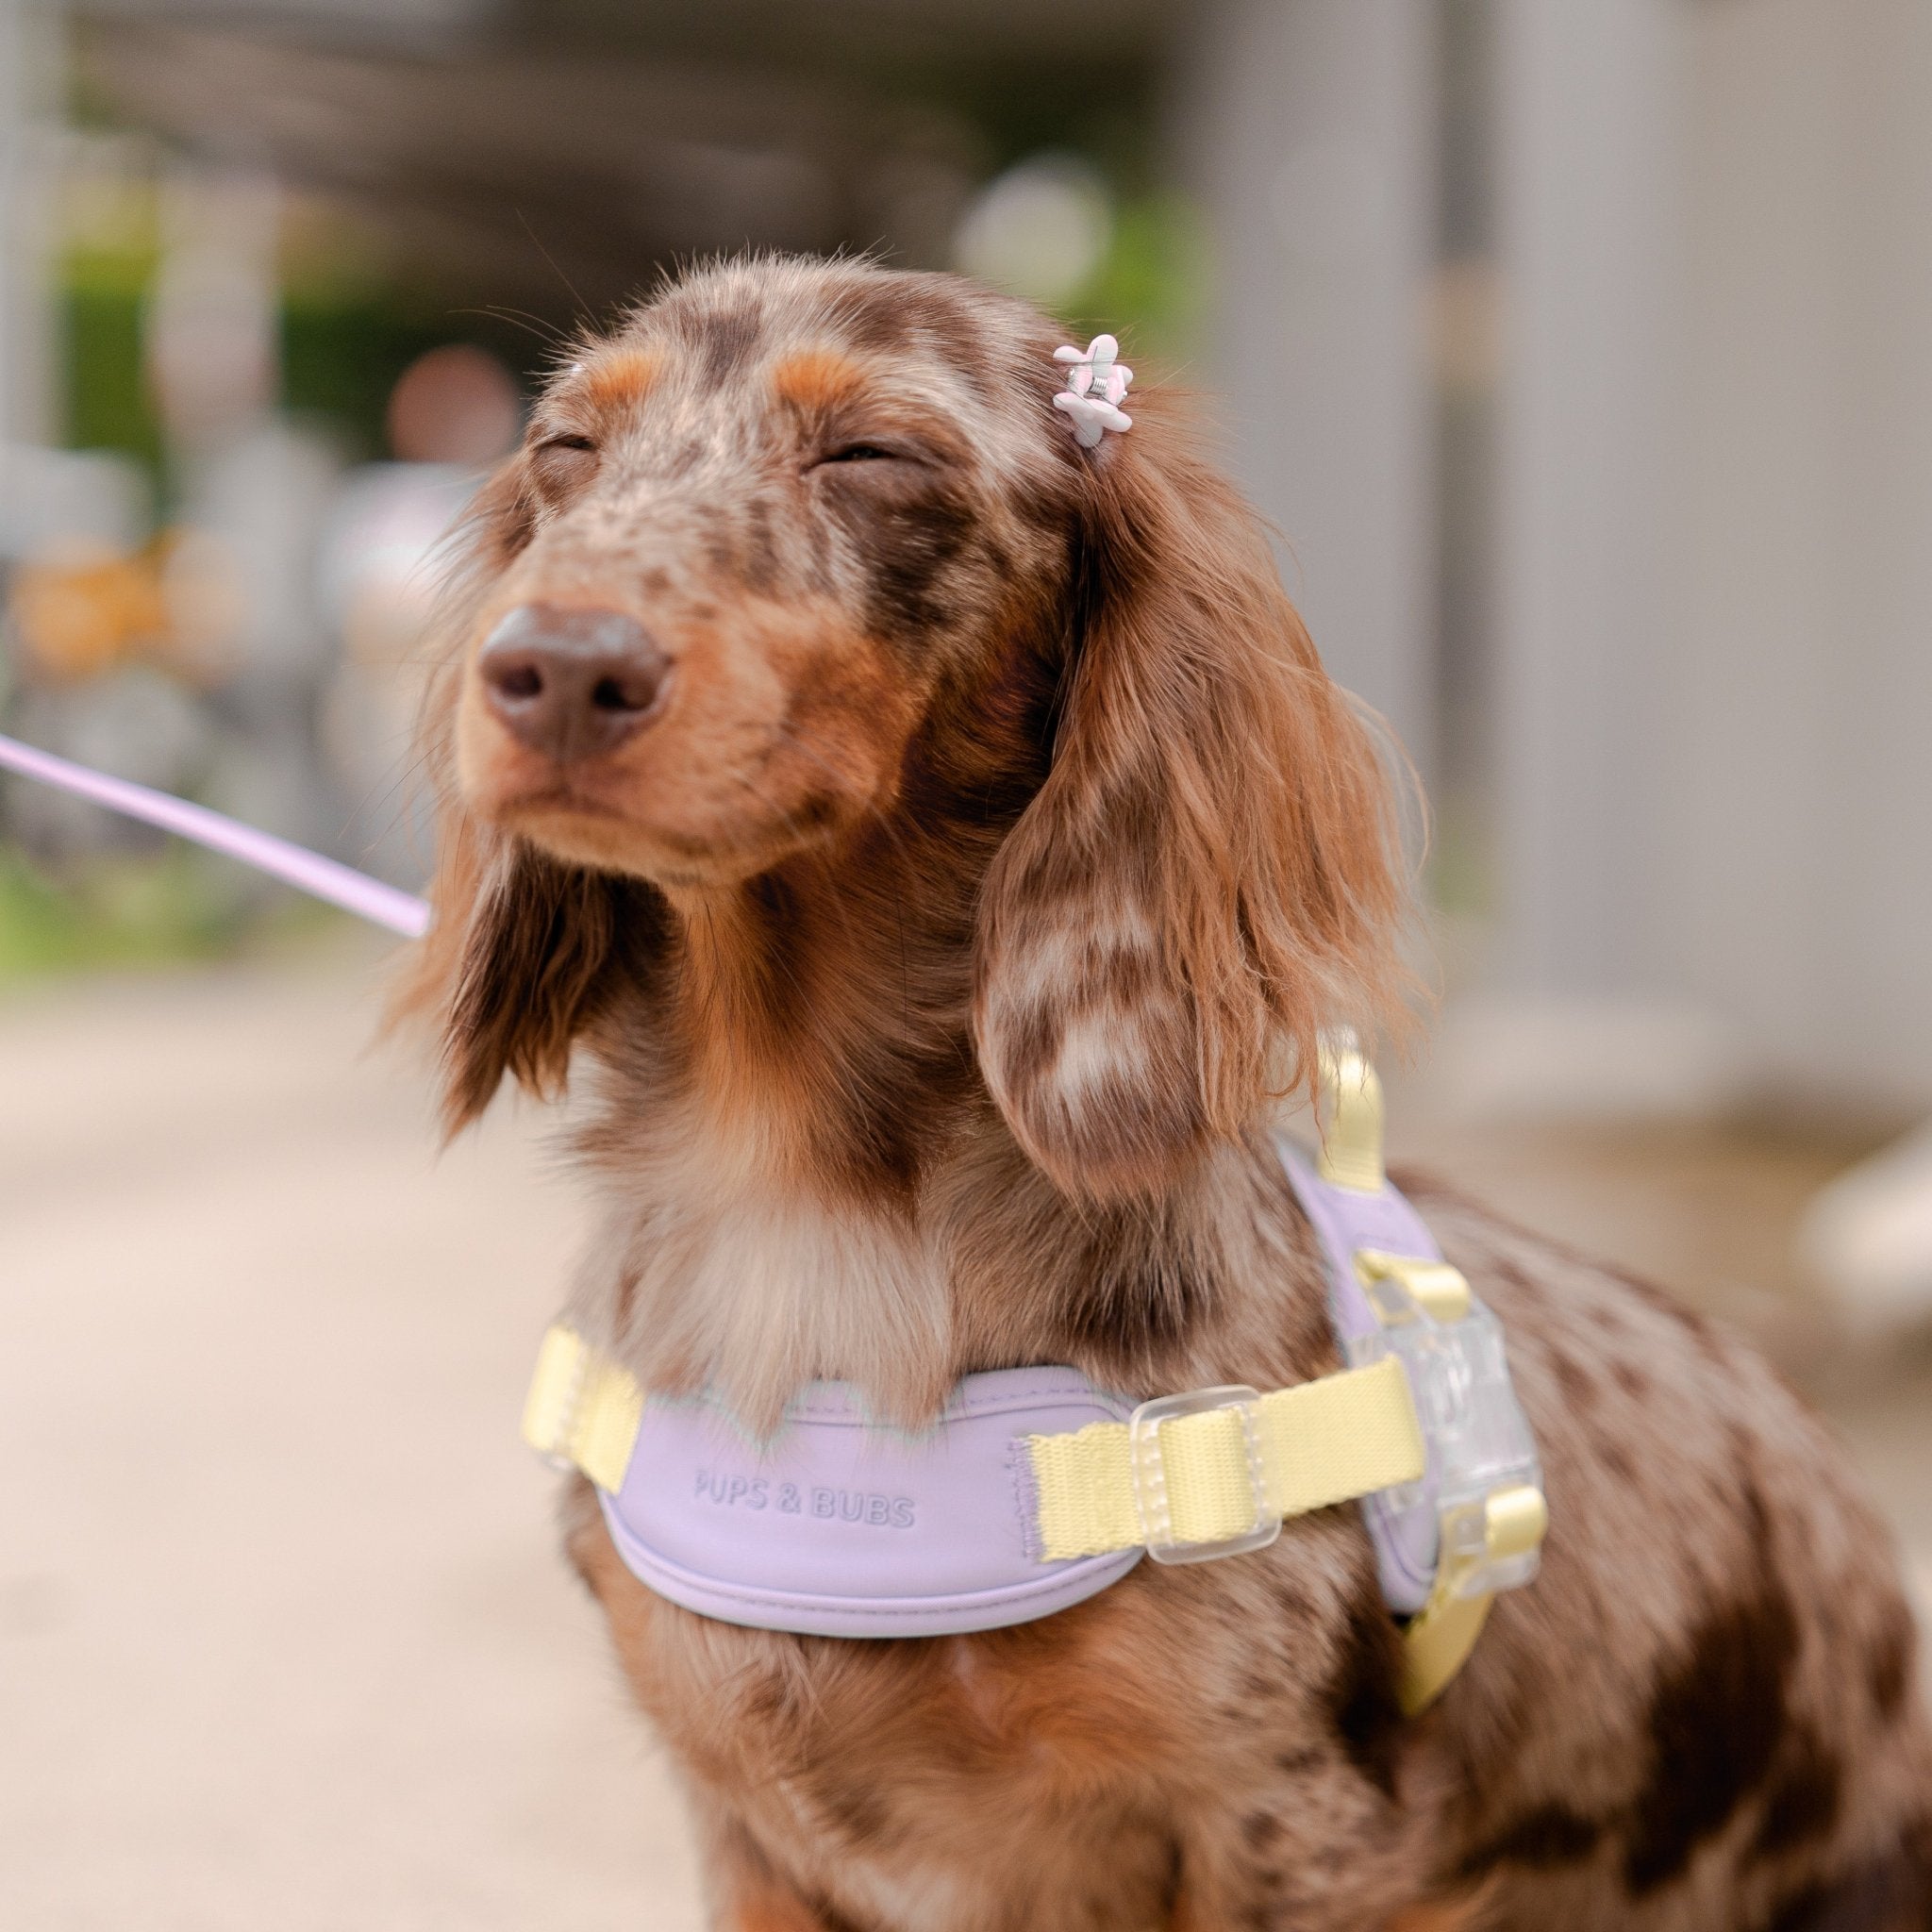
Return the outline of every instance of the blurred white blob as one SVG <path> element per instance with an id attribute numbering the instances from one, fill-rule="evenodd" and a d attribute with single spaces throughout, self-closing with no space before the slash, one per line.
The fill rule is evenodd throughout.
<path id="1" fill-rule="evenodd" d="M 971 203 L 954 237 L 954 258 L 960 270 L 1000 289 L 1049 307 L 1070 302 L 1088 285 L 1107 254 L 1114 231 L 1112 201 L 1105 181 L 1091 165 L 1071 155 L 1044 154 L 1020 163 L 990 183 Z"/>
<path id="2" fill-rule="evenodd" d="M 330 443 L 296 425 L 264 416 L 248 430 L 191 467 L 183 503 L 183 534 L 166 575 L 170 610 L 186 657 L 205 677 L 217 682 L 243 672 L 300 681 L 315 675 L 330 655 L 332 642 L 314 598 L 317 540 L 339 488 L 340 462 Z"/>
<path id="3" fill-rule="evenodd" d="M 1820 1191 L 1807 1209 L 1800 1236 L 1801 1252 L 1807 1266 L 1857 1333 L 1869 1338 L 1932 1320 L 1932 1124 L 1854 1167 Z"/>
<path id="4" fill-rule="evenodd" d="M 432 841 L 421 821 L 425 801 L 411 780 L 411 744 L 428 667 L 435 605 L 452 527 L 461 516 L 485 473 L 464 464 L 403 461 L 362 466 L 346 480 L 322 547 L 321 595 L 341 648 L 323 706 L 323 737 L 334 770 L 356 811 L 356 851 L 389 875 L 405 879 L 420 876 Z"/>

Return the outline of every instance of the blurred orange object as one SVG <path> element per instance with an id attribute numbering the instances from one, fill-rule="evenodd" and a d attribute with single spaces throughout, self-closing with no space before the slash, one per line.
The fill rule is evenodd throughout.
<path id="1" fill-rule="evenodd" d="M 68 546 L 18 568 L 11 582 L 7 610 L 29 674 L 51 682 L 79 683 L 131 660 L 146 660 L 193 685 L 208 688 L 220 684 L 238 669 L 244 609 L 233 558 L 219 538 L 191 527 L 174 526 L 132 553 Z"/>
<path id="2" fill-rule="evenodd" d="M 21 566 L 13 575 L 8 601 L 12 629 L 32 667 L 49 679 L 71 683 L 95 676 L 133 655 L 165 649 L 170 626 L 154 549 L 125 556 L 102 552 L 75 553 Z"/>

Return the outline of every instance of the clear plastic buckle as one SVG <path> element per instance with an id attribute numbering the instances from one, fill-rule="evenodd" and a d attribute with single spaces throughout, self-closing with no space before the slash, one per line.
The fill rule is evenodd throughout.
<path id="1" fill-rule="evenodd" d="M 1264 1548 L 1279 1537 L 1282 1522 L 1270 1507 L 1257 1413 L 1259 1391 L 1243 1385 L 1226 1385 L 1152 1400 L 1140 1406 L 1129 1419 L 1130 1461 L 1136 1507 L 1143 1542 L 1156 1561 L 1185 1565 Z M 1207 1411 L 1232 1409 L 1240 1418 L 1254 1504 L 1252 1527 L 1232 1537 L 1208 1542 L 1181 1542 L 1174 1535 L 1159 1432 L 1164 1424 Z"/>
<path id="2" fill-rule="evenodd" d="M 1430 1306 L 1448 1310 L 1457 1304 L 1441 1265 L 1370 1256 L 1357 1260 L 1379 1324 L 1376 1332 L 1352 1340 L 1345 1350 L 1352 1366 L 1366 1366 L 1392 1353 L 1403 1362 L 1424 1437 L 1440 1526 L 1439 1572 L 1457 1597 L 1473 1597 L 1520 1586 L 1537 1575 L 1545 1513 L 1536 1445 L 1510 1381 L 1500 1325 L 1488 1308 L 1463 1287 L 1461 1318 L 1442 1321 Z M 1411 1507 L 1425 1494 L 1427 1482 L 1382 1492 L 1391 1507 Z"/>

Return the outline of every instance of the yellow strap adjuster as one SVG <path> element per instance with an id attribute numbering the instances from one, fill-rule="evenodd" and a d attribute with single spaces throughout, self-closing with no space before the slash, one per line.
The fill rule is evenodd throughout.
<path id="1" fill-rule="evenodd" d="M 563 1324 L 552 1325 L 544 1337 L 525 1407 L 521 1434 L 527 1444 L 549 1460 L 578 1469 L 603 1490 L 613 1493 L 621 1487 L 641 1420 L 644 1397 L 633 1376 Z"/>
<path id="2" fill-rule="evenodd" d="M 1046 1561 L 1091 1556 L 1145 1544 L 1160 1561 L 1189 1561 L 1260 1546 L 1277 1533 L 1282 1519 L 1421 1478 L 1426 1462 L 1424 1441 L 1406 1374 L 1397 1359 L 1384 1360 L 1264 1395 L 1243 1389 L 1216 1390 L 1143 1405 L 1130 1424 L 1097 1423 L 1072 1433 L 1026 1438 L 1038 1505 L 1039 1553 Z"/>
<path id="3" fill-rule="evenodd" d="M 1357 1249 L 1353 1257 L 1354 1269 L 1378 1319 L 1385 1324 L 1404 1318 L 1407 1311 L 1386 1302 L 1378 1291 L 1384 1283 L 1392 1283 L 1407 1293 L 1432 1320 L 1447 1325 L 1463 1320 L 1470 1312 L 1472 1295 L 1468 1281 L 1458 1269 L 1444 1261 L 1394 1255 L 1374 1249 Z"/>

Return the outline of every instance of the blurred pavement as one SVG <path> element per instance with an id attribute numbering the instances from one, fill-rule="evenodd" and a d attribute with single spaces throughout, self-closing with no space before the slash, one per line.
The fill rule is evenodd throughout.
<path id="1" fill-rule="evenodd" d="M 11 993 L 0 1015 L 0 1925 L 44 1932 L 475 1932 L 531 1926 L 691 1932 L 699 1923 L 692 1862 L 670 1783 L 621 1692 L 596 1615 L 558 1558 L 550 1512 L 556 1482 L 516 1438 L 524 1383 L 570 1254 L 572 1205 L 525 1123 L 504 1118 L 439 1159 L 417 1072 L 397 1051 L 371 1050 L 377 974 L 361 969 L 254 974 Z"/>
<path id="2" fill-rule="evenodd" d="M 500 1108 L 481 1134 L 437 1157 L 420 1073 L 401 1052 L 372 1047 L 378 974 L 364 956 L 301 966 L 8 993 L 0 1021 L 0 1924 L 49 1932 L 428 1932 L 539 1926 L 693 1932 L 700 1920 L 685 1826 L 660 1761 L 625 1704 L 595 1615 L 560 1563 L 549 1516 L 554 1482 L 515 1438 L 525 1371 L 571 1257 L 574 1205 L 529 1119 Z M 1781 1234 L 1830 1158 L 1703 1137 L 1475 1131 L 1430 1117 L 1421 1095 L 1407 1137 L 1412 1150 L 1520 1218 L 1622 1255 L 1757 1325 L 1787 1355 L 1815 1331 L 1778 1272 Z M 1830 1402 L 1907 1537 L 1922 1603 L 1932 1576 L 1932 1378 L 1924 1362 L 1840 1379 Z"/>

